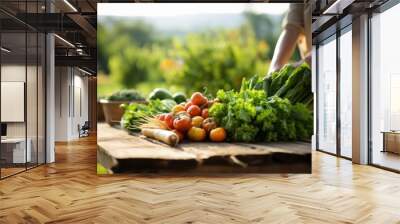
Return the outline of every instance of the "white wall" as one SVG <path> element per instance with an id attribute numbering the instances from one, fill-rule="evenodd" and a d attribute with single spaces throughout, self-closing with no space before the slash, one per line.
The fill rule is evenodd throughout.
<path id="1" fill-rule="evenodd" d="M 79 138 L 78 125 L 83 125 L 88 119 L 88 78 L 82 75 L 85 75 L 75 68 L 69 67 L 56 67 L 56 76 L 55 107 L 55 124 L 56 126 L 55 141 L 70 141 Z"/>
<path id="2" fill-rule="evenodd" d="M 74 100 L 74 107 L 72 110 L 73 117 L 72 122 L 72 126 L 71 135 L 76 136 L 76 138 L 79 134 L 77 128 L 78 124 L 83 125 L 85 121 L 88 121 L 88 79 L 85 75 L 85 78 L 80 71 L 75 69 L 74 74 L 75 72 L 73 85 L 74 87 L 74 91 L 72 92 L 73 96 L 71 96 Z M 76 73 L 79 72 L 78 75 Z"/>
<path id="3" fill-rule="evenodd" d="M 68 120 L 69 113 L 68 109 L 69 107 L 68 102 L 69 98 L 68 93 L 69 84 L 68 67 L 56 67 L 55 70 L 55 114 L 54 112 L 55 120 L 55 141 L 68 141 L 68 127 L 69 129 Z"/>

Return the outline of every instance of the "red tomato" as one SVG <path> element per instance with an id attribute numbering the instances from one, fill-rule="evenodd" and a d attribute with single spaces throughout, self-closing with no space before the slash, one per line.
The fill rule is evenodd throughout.
<path id="1" fill-rule="evenodd" d="M 173 121 L 174 123 L 174 118 L 172 114 L 170 113 L 169 113 L 165 115 L 165 120 L 164 120 L 167 125 L 169 129 L 173 129 L 174 128 Z"/>
<path id="2" fill-rule="evenodd" d="M 191 97 L 191 102 L 193 105 L 197 105 L 200 106 L 206 103 L 207 103 L 207 99 L 199 92 L 195 92 Z"/>
<path id="3" fill-rule="evenodd" d="M 165 118 L 166 114 L 161 114 L 156 117 L 161 121 L 165 121 Z"/>
<path id="4" fill-rule="evenodd" d="M 193 105 L 190 101 L 186 103 L 184 109 L 185 107 L 185 111 L 187 111 L 188 108 Z"/>
<path id="5" fill-rule="evenodd" d="M 186 116 L 190 117 L 190 114 L 188 112 L 184 111 L 182 111 L 178 112 L 175 116 L 175 118 L 181 116 Z"/>
<path id="6" fill-rule="evenodd" d="M 185 132 L 191 128 L 191 121 L 190 117 L 186 116 L 179 116 L 174 120 L 173 125 L 173 127 L 179 131 L 184 132 Z"/>
<path id="7" fill-rule="evenodd" d="M 192 117 L 196 116 L 200 116 L 201 115 L 201 111 L 200 107 L 196 105 L 193 105 L 189 107 L 187 111 Z"/>

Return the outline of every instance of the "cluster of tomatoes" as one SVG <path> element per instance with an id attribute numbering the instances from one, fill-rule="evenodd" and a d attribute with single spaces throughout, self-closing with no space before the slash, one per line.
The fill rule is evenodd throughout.
<path id="1" fill-rule="evenodd" d="M 179 104 L 173 107 L 171 112 L 169 113 L 158 115 L 157 118 L 162 121 L 167 125 L 169 129 L 173 131 L 178 135 L 180 142 L 187 136 L 188 139 L 192 141 L 204 141 L 208 136 L 211 141 L 218 142 L 223 142 L 226 138 L 226 133 L 225 129 L 221 127 L 217 127 L 217 124 L 214 119 L 208 116 L 208 108 L 212 105 L 213 101 L 208 99 L 199 92 L 194 92 L 188 102 Z"/>

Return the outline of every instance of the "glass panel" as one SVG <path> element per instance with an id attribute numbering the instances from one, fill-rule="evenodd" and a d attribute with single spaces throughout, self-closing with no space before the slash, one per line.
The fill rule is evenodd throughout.
<path id="1" fill-rule="evenodd" d="M 398 52 L 400 52 L 400 45 L 397 43 L 400 38 L 400 33 L 393 29 L 400 20 L 400 5 L 397 5 L 392 8 L 380 14 L 374 15 L 371 19 L 371 23 L 372 35 L 371 39 L 372 43 L 371 56 L 372 61 L 371 88 L 371 110 L 372 163 L 393 169 L 400 170 L 400 105 L 399 101 L 400 89 L 400 69 L 398 65 Z"/>
<path id="2" fill-rule="evenodd" d="M 29 147 L 26 143 L 25 103 L 26 75 L 26 32 L 14 33 L 2 33 L 1 38 L 2 47 L 8 49 L 7 51 L 2 50 L 1 65 L 1 107 L 2 137 L 1 143 L 2 171 L 2 177 L 8 176 L 21 171 L 25 170 L 26 162 L 31 162 L 31 152 Z"/>
<path id="3" fill-rule="evenodd" d="M 39 40 L 38 51 L 38 57 L 39 61 L 38 66 L 38 80 L 37 78 L 38 84 L 38 126 L 38 163 L 41 164 L 45 163 L 45 107 L 45 61 L 46 57 L 45 48 L 45 35 L 40 33 L 38 36 Z"/>
<path id="4" fill-rule="evenodd" d="M 325 44 L 320 45 L 318 52 L 318 149 L 332 153 L 336 153 L 336 40 L 334 39 Z"/>
<path id="5" fill-rule="evenodd" d="M 0 146 L 0 177 L 3 178 L 10 175 L 45 162 L 45 73 L 45 35 L 34 30 L 30 30 L 25 24 L 16 20 L 1 12 L 0 13 L 0 43 L 2 48 L 0 61 L 1 69 L 1 104 L 2 140 Z M 39 1 L 0 1 L 0 6 L 16 13 L 43 13 L 45 10 L 45 0 Z"/>
<path id="6" fill-rule="evenodd" d="M 341 155 L 351 158 L 352 156 L 352 32 L 350 31 L 341 35 L 340 40 L 340 98 L 340 107 L 341 135 Z"/>
<path id="7" fill-rule="evenodd" d="M 36 30 L 32 30 L 28 29 L 27 32 L 27 77 L 26 84 L 27 92 L 26 99 L 27 123 L 27 142 L 28 146 L 27 149 L 31 151 L 30 156 L 30 160 L 27 164 L 27 167 L 30 168 L 38 165 L 38 141 L 37 137 L 38 127 L 38 110 L 37 106 L 38 102 L 38 40 L 38 34 Z M 27 2 L 27 13 L 38 13 L 38 5 L 36 1 Z M 38 17 L 34 17 L 35 20 Z M 35 23 L 37 21 L 31 21 Z"/>
<path id="8" fill-rule="evenodd" d="M 29 164 L 28 162 L 28 167 L 32 167 L 37 165 L 38 155 L 37 151 L 38 149 L 37 136 L 38 128 L 37 109 L 38 87 L 37 89 L 38 69 L 37 65 L 38 61 L 38 57 L 37 55 L 38 51 L 37 47 L 38 43 L 38 37 L 36 32 L 27 33 L 28 42 L 28 46 L 27 78 L 27 97 L 26 101 L 27 105 L 26 109 L 27 111 L 27 135 L 28 149 L 30 148 L 31 153 L 30 154 L 31 158 Z"/>

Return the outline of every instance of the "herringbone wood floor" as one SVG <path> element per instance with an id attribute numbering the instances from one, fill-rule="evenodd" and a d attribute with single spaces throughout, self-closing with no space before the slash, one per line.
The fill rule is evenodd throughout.
<path id="1" fill-rule="evenodd" d="M 7 179 L 0 181 L 0 223 L 165 223 L 335 223 L 400 223 L 400 175 L 375 168 L 366 166 L 353 165 L 348 161 L 318 152 L 313 153 L 313 175 L 240 175 L 199 177 L 111 176 L 101 177 L 96 175 L 96 139 L 92 137 L 74 143 L 57 145 L 57 163 L 40 167 Z"/>

